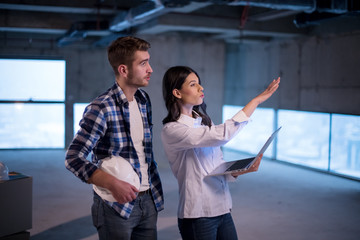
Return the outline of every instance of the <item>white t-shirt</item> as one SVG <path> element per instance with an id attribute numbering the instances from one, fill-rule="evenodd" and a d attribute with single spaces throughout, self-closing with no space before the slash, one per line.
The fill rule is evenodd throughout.
<path id="1" fill-rule="evenodd" d="M 150 187 L 149 182 L 148 169 L 148 165 L 145 160 L 144 143 L 143 145 L 144 137 L 143 122 L 139 108 L 136 100 L 134 97 L 133 101 L 129 102 L 130 122 L 130 131 L 132 140 L 138 156 L 140 164 L 140 167 L 142 178 L 139 191 L 144 191 L 148 189 Z"/>

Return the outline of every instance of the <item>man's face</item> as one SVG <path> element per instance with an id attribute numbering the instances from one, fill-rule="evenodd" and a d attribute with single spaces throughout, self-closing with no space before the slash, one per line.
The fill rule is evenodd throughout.
<path id="1" fill-rule="evenodd" d="M 127 85 L 137 88 L 147 86 L 149 83 L 151 74 L 153 71 L 149 63 L 150 56 L 148 52 L 149 51 L 136 51 L 134 55 L 134 61 L 132 62 L 132 66 L 128 69 L 129 71 L 127 79 Z"/>

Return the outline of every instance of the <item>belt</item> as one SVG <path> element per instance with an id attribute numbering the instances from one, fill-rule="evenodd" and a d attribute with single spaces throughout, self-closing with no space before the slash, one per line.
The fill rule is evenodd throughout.
<path id="1" fill-rule="evenodd" d="M 140 197 L 144 195 L 150 195 L 151 191 L 150 188 L 144 191 L 139 192 L 137 196 L 138 197 Z"/>

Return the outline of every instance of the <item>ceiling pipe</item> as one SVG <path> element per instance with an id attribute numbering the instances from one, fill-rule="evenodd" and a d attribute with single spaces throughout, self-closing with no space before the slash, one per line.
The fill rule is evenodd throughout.
<path id="1" fill-rule="evenodd" d="M 357 9 L 356 0 L 289 0 L 263 0 L 239 1 L 235 0 L 231 1 L 221 0 L 212 0 L 212 2 L 222 2 L 232 6 L 247 6 L 262 7 L 271 9 L 282 10 L 299 11 L 294 20 L 295 26 L 300 27 L 306 27 L 319 24 L 319 22 L 344 15 L 350 13 L 359 13 L 359 9 Z"/>
<path id="2" fill-rule="evenodd" d="M 46 12 L 63 13 L 68 14 L 66 13 L 77 14 L 94 14 L 98 11 L 97 10 L 93 8 L 88 8 L 70 7 L 48 6 L 43 6 L 27 4 L 12 4 L 0 3 L 0 9 L 10 10 L 23 11 L 29 11 Z M 103 15 L 112 15 L 116 13 L 116 9 L 100 9 L 100 13 Z"/>
<path id="3" fill-rule="evenodd" d="M 61 46 L 65 46 L 82 40 L 84 39 L 88 36 L 89 32 L 96 31 L 104 31 L 108 30 L 109 26 L 109 25 L 108 21 L 82 21 L 84 22 L 79 22 L 73 23 L 71 27 L 64 35 L 57 39 L 57 45 L 61 47 Z"/>
<path id="4" fill-rule="evenodd" d="M 143 23 L 165 13 L 165 6 L 158 0 L 152 0 L 152 1 L 144 3 L 136 7 L 132 8 L 128 11 L 123 11 L 118 14 L 110 25 L 110 30 L 116 32 L 120 32 L 129 28 Z"/>
<path id="5" fill-rule="evenodd" d="M 319 21 L 323 17 L 327 18 L 337 16 L 333 13 L 346 12 L 345 2 L 353 0 L 267 0 L 200 0 L 149 0 L 136 7 L 132 8 L 127 11 L 118 11 L 116 17 L 109 23 L 108 32 L 114 34 L 124 34 L 128 32 L 135 31 L 137 26 L 138 27 L 154 20 L 158 17 L 171 12 L 191 12 L 206 6 L 220 4 L 232 6 L 249 6 L 260 7 L 278 10 L 283 10 L 280 16 L 286 16 L 295 12 L 301 12 L 302 16 L 297 18 L 294 22 L 296 26 L 305 26 L 312 21 Z M 78 37 L 82 38 L 86 37 L 86 31 L 91 29 L 71 29 L 76 31 L 71 34 L 69 32 L 67 36 L 69 39 Z M 274 18 L 274 15 L 265 16 L 266 21 Z M 318 15 L 317 12 L 332 13 L 330 14 L 322 14 Z M 309 17 L 305 15 L 312 15 Z"/>
<path id="6" fill-rule="evenodd" d="M 281 10 L 291 10 L 296 11 L 311 12 L 315 11 L 316 7 L 316 0 L 301 0 L 303 1 L 297 0 L 290 1 L 288 0 L 262 0 L 240 1 L 226 1 L 212 0 L 215 2 L 227 2 L 227 5 L 234 6 L 250 6 L 267 8 Z"/>
<path id="7" fill-rule="evenodd" d="M 342 16 L 354 14 L 357 15 L 360 13 L 360 4 L 355 0 L 316 0 L 316 11 L 309 13 L 300 13 L 294 18 L 294 23 L 298 28 L 311 26 L 318 25 L 323 21 L 328 20 Z M 354 3 L 357 2 L 357 6 L 356 3 Z"/>
<path id="8" fill-rule="evenodd" d="M 207 6 L 212 5 L 211 1 L 205 1 L 197 2 L 199 1 L 181 0 L 152 0 L 149 2 L 147 2 L 140 5 L 127 11 L 119 12 L 110 25 L 110 30 L 114 32 L 120 32 L 130 28 L 147 22 L 167 13 L 172 12 L 177 12 L 188 13 Z"/>
<path id="9" fill-rule="evenodd" d="M 160 15 L 163 10 L 165 14 L 165 8 L 159 0 L 152 0 L 136 7 L 132 8 L 128 11 L 120 11 L 111 23 L 109 23 L 106 21 L 93 21 L 89 22 L 87 21 L 74 23 L 68 31 L 64 35 L 57 39 L 58 46 L 65 46 L 75 42 L 83 40 L 87 37 L 89 32 L 94 31 L 111 31 L 117 33 L 129 29 L 134 26 L 142 24 L 151 19 L 156 17 Z M 97 45 L 104 45 L 104 42 L 108 42 L 108 38 L 106 36 L 99 41 L 94 44 Z"/>

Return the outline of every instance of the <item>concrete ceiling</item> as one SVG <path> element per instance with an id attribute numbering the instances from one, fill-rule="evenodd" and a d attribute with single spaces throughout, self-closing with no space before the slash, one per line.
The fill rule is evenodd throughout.
<path id="1" fill-rule="evenodd" d="M 105 47 L 111 41 L 119 36 L 131 34 L 138 35 L 158 35 L 183 34 L 224 40 L 228 42 L 251 41 L 267 41 L 277 38 L 290 38 L 303 35 L 322 34 L 330 34 L 342 32 L 352 32 L 360 30 L 360 1 L 356 0 L 257 0 L 243 1 L 221 0 L 198 0 L 194 1 L 186 0 L 61 0 L 57 1 L 35 0 L 2 0 L 0 4 L 0 38 L 3 43 L 14 40 L 35 41 L 52 41 L 59 47 L 64 47 L 84 45 Z"/>

